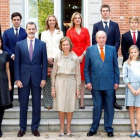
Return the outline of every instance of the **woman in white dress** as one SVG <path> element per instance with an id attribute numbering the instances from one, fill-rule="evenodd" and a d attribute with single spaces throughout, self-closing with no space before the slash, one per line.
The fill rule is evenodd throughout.
<path id="1" fill-rule="evenodd" d="M 47 51 L 48 63 L 48 67 L 51 69 L 53 66 L 54 57 L 59 53 L 60 53 L 59 44 L 60 40 L 63 36 L 63 33 L 64 32 L 60 31 L 59 25 L 58 27 L 58 22 L 55 16 L 53 15 L 49 15 L 46 20 L 46 25 L 45 32 L 44 30 L 41 34 L 41 40 L 45 42 L 46 43 Z M 51 73 L 52 72 L 48 73 L 47 84 L 44 86 L 43 91 L 44 107 L 48 109 L 48 110 L 53 108 L 52 107 L 53 102 L 52 104 L 51 88 L 51 79 L 50 77 Z"/>
<path id="2" fill-rule="evenodd" d="M 63 53 L 61 53 L 57 56 L 56 56 L 54 60 L 54 64 L 52 73 L 51 77 L 52 85 L 51 92 L 53 99 L 53 109 L 59 111 L 59 116 L 61 127 L 59 134 L 59 136 L 63 136 L 64 134 L 65 119 L 65 115 L 66 115 L 67 121 L 67 125 L 66 129 L 68 137 L 69 136 L 73 136 L 73 135 L 70 128 L 71 124 L 72 117 L 75 110 L 78 110 L 78 98 L 80 94 L 81 85 L 81 81 L 80 68 L 79 60 L 76 54 L 72 53 L 71 54 L 72 45 L 71 40 L 67 37 L 65 37 L 60 40 L 60 48 Z"/>

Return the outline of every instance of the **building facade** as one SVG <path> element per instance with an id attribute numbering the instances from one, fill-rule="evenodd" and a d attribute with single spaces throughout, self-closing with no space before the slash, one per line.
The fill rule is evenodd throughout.
<path id="1" fill-rule="evenodd" d="M 106 4 L 110 5 L 111 9 L 111 20 L 112 20 L 118 23 L 120 28 L 121 34 L 129 30 L 128 19 L 131 16 L 135 16 L 140 17 L 140 7 L 139 9 L 140 1 L 138 0 L 81 0 L 79 1 L 81 6 L 71 6 L 74 2 L 76 0 L 57 0 L 53 0 L 54 4 L 54 13 L 58 19 L 59 25 L 61 25 L 61 29 L 63 30 L 63 25 L 66 26 L 67 20 L 67 16 L 64 20 L 62 16 L 67 15 L 68 8 L 71 7 L 71 9 L 77 10 L 80 8 L 78 7 L 82 8 L 80 9 L 83 16 L 83 23 L 85 28 L 86 26 L 89 30 L 91 36 L 92 35 L 93 25 L 95 23 L 101 20 L 100 9 L 100 8 L 102 4 Z M 21 26 L 25 28 L 26 23 L 31 20 L 37 23 L 37 17 L 33 18 L 30 18 L 29 10 L 31 13 L 29 0 L 0 0 L 0 22 L 2 27 L 2 31 L 12 26 L 10 17 L 13 12 L 19 12 L 21 13 L 23 18 L 22 21 Z M 67 5 L 70 7 L 63 9 L 63 8 L 68 6 L 64 5 L 65 4 L 67 4 L 66 1 L 70 4 Z M 37 4 L 37 0 L 30 0 L 36 2 Z M 120 50 L 119 52 L 119 56 L 121 56 Z M 64 3 L 63 1 L 64 1 L 66 2 Z"/>

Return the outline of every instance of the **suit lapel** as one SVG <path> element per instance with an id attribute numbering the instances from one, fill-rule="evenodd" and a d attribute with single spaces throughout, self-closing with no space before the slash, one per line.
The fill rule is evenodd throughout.
<path id="1" fill-rule="evenodd" d="M 112 29 L 114 25 L 112 21 L 110 19 L 109 29 L 107 37 L 108 36 L 109 36 Z"/>
<path id="2" fill-rule="evenodd" d="M 22 28 L 20 26 L 19 34 L 17 38 L 17 41 L 19 41 L 20 37 L 21 39 L 22 33 Z"/>
<path id="3" fill-rule="evenodd" d="M 130 30 L 128 33 L 128 40 L 132 41 L 131 42 L 131 44 L 134 44 L 132 36 Z"/>
<path id="4" fill-rule="evenodd" d="M 27 39 L 25 39 L 23 45 L 23 47 L 25 54 L 29 61 L 30 61 L 29 52 L 28 48 Z"/>
<path id="5" fill-rule="evenodd" d="M 38 51 L 39 47 L 39 43 L 37 39 L 35 39 L 35 42 L 33 55 L 32 62 L 33 60 L 34 59 L 36 54 Z"/>
<path id="6" fill-rule="evenodd" d="M 16 43 L 16 37 L 14 32 L 14 28 L 12 27 L 10 31 L 10 33 L 12 37 L 14 42 Z"/>
<path id="7" fill-rule="evenodd" d="M 100 21 L 99 24 L 99 29 L 105 31 L 105 29 L 104 29 L 102 21 Z"/>
<path id="8" fill-rule="evenodd" d="M 136 43 L 137 47 L 139 43 L 138 42 L 140 41 L 139 37 L 140 39 L 140 31 L 138 31 L 138 34 Z"/>

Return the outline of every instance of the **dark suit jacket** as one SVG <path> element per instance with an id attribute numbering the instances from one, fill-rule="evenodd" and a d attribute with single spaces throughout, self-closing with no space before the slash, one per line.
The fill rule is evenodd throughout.
<path id="1" fill-rule="evenodd" d="M 43 42 L 37 39 L 35 39 L 35 43 L 33 55 L 32 61 L 30 61 L 29 53 L 28 49 L 27 40 L 26 38 L 25 40 L 21 41 L 16 44 L 15 55 L 15 61 L 14 65 L 15 71 L 15 81 L 20 80 L 22 82 L 23 86 L 26 86 L 29 82 L 31 77 L 31 80 L 34 86 L 40 86 L 41 79 L 42 80 L 47 80 L 47 59 L 46 44 Z"/>
<path id="2" fill-rule="evenodd" d="M 105 45 L 105 59 L 104 63 L 101 59 L 97 45 L 98 44 L 91 46 L 87 48 L 86 55 L 84 71 L 85 80 L 86 84 L 89 83 L 91 83 L 93 88 L 93 90 L 109 90 L 114 89 L 114 84 L 119 84 L 119 71 L 117 57 L 116 51 L 114 47 L 107 45 Z"/>
<path id="3" fill-rule="evenodd" d="M 25 31 L 25 29 L 24 29 L 21 27 L 20 26 L 19 35 L 17 39 L 16 40 L 16 36 L 15 36 L 13 27 L 4 31 L 3 38 L 4 50 L 7 51 L 10 56 L 10 67 L 14 68 L 12 67 L 14 67 L 14 62 L 11 58 L 11 55 L 14 54 L 15 54 L 15 47 L 17 42 L 23 40 L 27 37 L 27 35 Z"/>
<path id="4" fill-rule="evenodd" d="M 118 23 L 116 23 L 110 20 L 109 29 L 108 35 L 107 36 L 107 40 L 106 44 L 108 45 L 115 46 L 116 50 L 117 53 L 120 45 L 120 32 L 119 28 Z M 102 21 L 99 22 L 94 24 L 93 27 L 92 41 L 92 45 L 94 45 L 98 42 L 96 42 L 96 37 L 95 39 L 96 33 L 100 30 L 106 31 L 104 30 L 106 29 L 104 29 Z"/>
<path id="5" fill-rule="evenodd" d="M 129 55 L 128 51 L 131 46 L 134 45 L 133 38 L 132 40 L 131 32 L 129 31 L 123 34 L 122 35 L 121 46 L 121 50 L 123 57 L 123 62 L 124 62 L 128 59 Z M 140 51 L 140 31 L 138 31 L 138 35 L 136 44 Z"/>

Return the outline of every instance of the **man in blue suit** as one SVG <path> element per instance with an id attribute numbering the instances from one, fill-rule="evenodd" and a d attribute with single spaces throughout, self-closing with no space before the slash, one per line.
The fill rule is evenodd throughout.
<path id="1" fill-rule="evenodd" d="M 101 116 L 103 103 L 104 103 L 104 128 L 108 135 L 108 137 L 114 137 L 112 125 L 114 116 L 114 109 L 113 105 L 114 99 L 114 89 L 116 90 L 119 86 L 119 71 L 117 59 L 117 56 L 115 48 L 111 46 L 105 44 L 107 37 L 106 38 L 106 33 L 103 31 L 98 31 L 96 34 L 96 38 L 97 44 L 91 46 L 87 49 L 85 62 L 84 73 L 86 85 L 89 90 L 91 90 L 93 102 L 94 103 L 93 114 L 93 122 L 91 126 L 90 130 L 87 134 L 87 136 L 92 136 L 97 133 L 97 131 L 99 124 Z"/>
<path id="2" fill-rule="evenodd" d="M 21 41 L 16 44 L 15 55 L 15 78 L 16 84 L 18 87 L 19 96 L 20 100 L 20 129 L 17 136 L 21 137 L 25 134 L 27 123 L 27 110 L 30 92 L 31 89 L 32 99 L 32 120 L 31 129 L 34 136 L 40 136 L 40 134 L 38 131 L 38 127 L 40 123 L 41 105 L 41 88 L 45 87 L 47 76 L 47 59 L 46 44 L 43 42 L 37 39 L 35 39 L 35 34 L 37 30 L 36 28 L 36 24 L 32 22 L 30 22 L 26 24 L 27 39 Z"/>
<path id="3" fill-rule="evenodd" d="M 25 31 L 26 30 L 21 27 L 20 26 L 20 25 L 22 18 L 21 14 L 17 12 L 16 12 L 11 15 L 11 19 L 13 24 L 13 27 L 7 30 L 5 30 L 3 36 L 4 50 L 7 51 L 10 57 L 10 74 L 11 78 L 12 90 L 10 91 L 11 101 L 13 101 L 14 84 L 14 67 L 15 51 L 15 47 L 17 42 L 23 40 L 27 37 L 27 35 Z M 14 106 L 11 104 L 12 105 L 8 106 L 12 108 Z"/>
<path id="4" fill-rule="evenodd" d="M 109 19 L 110 17 L 110 8 L 109 6 L 105 4 L 106 5 L 102 5 L 100 11 L 102 16 L 102 20 L 101 21 L 94 24 L 93 27 L 92 41 L 92 45 L 94 45 L 98 42 L 96 42 L 96 37 L 95 37 L 97 32 L 100 30 L 101 30 L 105 31 L 107 35 L 107 39 L 106 44 L 115 47 L 117 54 L 118 52 L 118 51 L 120 44 L 120 32 L 119 28 L 118 23 L 114 22 Z M 116 97 L 115 92 L 114 90 L 114 108 L 118 109 L 122 109 L 122 106 L 118 105 L 116 101 Z"/>

